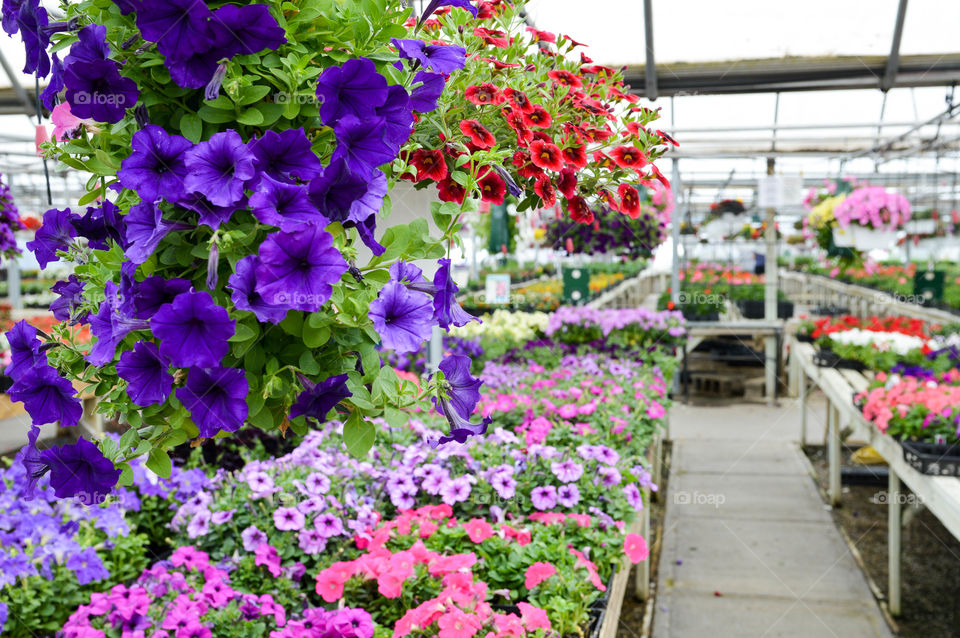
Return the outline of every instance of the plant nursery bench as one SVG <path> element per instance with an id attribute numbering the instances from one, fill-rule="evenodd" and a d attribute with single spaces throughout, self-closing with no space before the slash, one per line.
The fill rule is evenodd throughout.
<path id="1" fill-rule="evenodd" d="M 820 388 L 827 400 L 827 452 L 829 468 L 829 496 L 831 505 L 841 505 L 841 424 L 847 425 L 853 435 L 872 446 L 886 461 L 889 467 L 888 491 L 886 500 L 888 508 L 889 611 L 893 615 L 901 614 L 901 528 L 913 517 L 909 510 L 904 517 L 901 482 L 905 483 L 916 497 L 916 502 L 934 514 L 954 537 L 960 538 L 960 478 L 923 474 L 912 467 L 905 461 L 902 448 L 894 438 L 881 432 L 874 424 L 865 418 L 853 401 L 854 395 L 868 387 L 870 380 L 860 372 L 818 366 L 814 361 L 815 349 L 812 344 L 799 342 L 792 335 L 788 340 L 791 376 L 795 378 L 801 411 L 801 443 L 806 441 L 808 380 Z"/>

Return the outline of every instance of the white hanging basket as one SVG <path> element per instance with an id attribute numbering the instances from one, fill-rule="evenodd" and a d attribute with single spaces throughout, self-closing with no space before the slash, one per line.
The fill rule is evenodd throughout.
<path id="1" fill-rule="evenodd" d="M 880 230 L 859 226 L 853 226 L 846 230 L 852 231 L 853 244 L 856 249 L 865 251 L 879 249 L 889 249 L 896 246 L 897 238 L 897 230 Z"/>
<path id="2" fill-rule="evenodd" d="M 834 245 L 839 248 L 850 247 L 854 247 L 853 227 L 843 228 L 837 227 L 833 229 L 833 237 Z"/>

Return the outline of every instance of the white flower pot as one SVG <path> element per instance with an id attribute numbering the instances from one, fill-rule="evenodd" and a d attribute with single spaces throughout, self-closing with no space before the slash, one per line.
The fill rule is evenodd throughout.
<path id="1" fill-rule="evenodd" d="M 896 246 L 897 238 L 897 231 L 893 230 L 879 230 L 858 226 L 852 226 L 847 231 L 852 231 L 854 246 L 859 250 L 889 249 Z"/>
<path id="2" fill-rule="evenodd" d="M 854 247 L 854 242 L 852 228 L 838 228 L 833 228 L 833 238 L 835 246 L 842 248 L 845 247 Z"/>

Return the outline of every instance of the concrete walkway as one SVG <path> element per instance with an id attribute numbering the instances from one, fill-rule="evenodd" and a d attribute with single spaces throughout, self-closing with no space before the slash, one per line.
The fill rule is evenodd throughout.
<path id="1" fill-rule="evenodd" d="M 806 469 L 796 441 L 799 437 L 799 409 L 795 400 L 783 399 L 779 408 L 747 404 L 713 407 L 675 406 L 671 413 L 672 461 L 653 632 L 654 638 L 753 638 L 796 637 L 889 638 L 891 634 L 861 572 L 837 530 Z M 823 411 L 811 413 L 810 428 L 819 430 Z"/>

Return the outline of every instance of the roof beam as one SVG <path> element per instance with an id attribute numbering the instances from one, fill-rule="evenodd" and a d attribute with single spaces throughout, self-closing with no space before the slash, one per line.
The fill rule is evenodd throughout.
<path id="1" fill-rule="evenodd" d="M 881 81 L 881 90 L 885 92 L 889 91 L 895 84 L 899 67 L 900 57 L 900 48 L 908 0 L 900 0 L 897 13 L 890 54 L 887 59 L 884 75 Z"/>
<path id="2" fill-rule="evenodd" d="M 646 45 L 645 84 L 645 91 L 647 99 L 654 101 L 659 97 L 657 72 L 654 51 L 653 15 L 652 4 L 652 0 L 644 0 L 645 41 Z"/>

